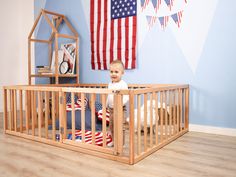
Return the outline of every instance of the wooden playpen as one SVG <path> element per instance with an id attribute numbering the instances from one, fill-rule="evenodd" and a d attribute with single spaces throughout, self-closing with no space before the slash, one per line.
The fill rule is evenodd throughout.
<path id="1" fill-rule="evenodd" d="M 10 86 L 3 87 L 4 97 L 4 131 L 6 134 L 13 135 L 60 147 L 69 149 L 101 157 L 118 161 L 129 164 L 134 164 L 176 139 L 188 131 L 189 95 L 189 85 L 165 85 L 159 84 L 137 85 L 129 85 L 129 90 L 113 90 L 107 89 L 107 85 L 103 84 L 74 84 L 72 85 Z M 106 98 L 108 94 L 114 94 L 114 132 L 113 145 L 108 147 L 107 136 L 108 127 L 106 113 Z M 101 145 L 97 145 L 96 135 L 98 131 L 96 127 L 98 123 L 95 104 L 98 101 L 102 106 L 102 120 L 100 124 Z M 127 116 L 128 118 L 126 124 L 122 123 L 123 115 L 123 104 L 122 99 L 125 94 L 129 96 Z M 80 98 L 80 127 L 76 126 L 77 112 L 75 105 L 75 97 Z M 89 142 L 88 144 L 86 133 L 88 133 L 85 123 L 89 118 L 91 125 L 90 131 Z M 71 97 L 71 104 L 70 117 L 68 117 L 67 102 L 68 93 Z M 85 100 L 88 100 L 89 108 L 91 112 L 90 117 L 87 118 Z M 71 119 L 71 127 L 68 128 L 68 119 Z M 76 134 L 80 130 L 80 141 Z M 59 122 L 59 128 L 55 126 Z"/>

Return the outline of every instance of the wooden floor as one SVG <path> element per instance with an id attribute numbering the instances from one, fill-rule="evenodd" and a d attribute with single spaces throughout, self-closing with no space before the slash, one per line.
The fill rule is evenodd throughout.
<path id="1" fill-rule="evenodd" d="M 214 177 L 236 177 L 236 137 L 222 136 L 202 133 L 190 132 L 138 163 L 132 166 L 83 154 L 27 140 L 3 134 L 2 113 L 0 116 L 0 177 L 124 177 L 173 177 L 197 177 L 201 176 Z"/>

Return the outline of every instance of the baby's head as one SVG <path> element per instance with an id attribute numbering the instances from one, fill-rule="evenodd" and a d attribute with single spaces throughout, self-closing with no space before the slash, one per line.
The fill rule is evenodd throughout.
<path id="1" fill-rule="evenodd" d="M 124 66 L 121 60 L 114 60 L 110 65 L 110 76 L 112 83 L 115 83 L 120 81 L 122 77 L 122 76 L 124 73 Z"/>

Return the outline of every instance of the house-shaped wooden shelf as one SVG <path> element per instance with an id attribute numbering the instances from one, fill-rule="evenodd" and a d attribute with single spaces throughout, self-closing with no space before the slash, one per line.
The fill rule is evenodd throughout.
<path id="1" fill-rule="evenodd" d="M 40 13 L 36 19 L 30 33 L 28 37 L 28 81 L 30 86 L 32 82 L 32 78 L 39 77 L 55 78 L 55 84 L 59 84 L 59 78 L 61 77 L 76 78 L 76 83 L 79 83 L 79 56 L 78 52 L 79 40 L 78 34 L 64 15 L 53 12 L 48 11 L 44 9 L 41 9 Z M 58 53 L 59 49 L 59 38 L 65 38 L 71 40 L 72 40 L 75 45 L 75 59 L 74 68 L 75 72 L 68 74 L 61 74 L 58 69 L 60 64 L 58 59 L 59 57 Z M 49 69 L 53 64 L 55 67 L 55 71 L 52 73 L 45 73 L 41 74 L 36 72 L 36 71 L 33 72 L 31 71 L 36 68 L 32 68 L 32 46 L 31 46 L 33 42 L 44 43 L 48 45 L 48 61 Z M 46 39 L 37 39 L 33 38 L 33 35 L 36 30 L 36 27 L 39 22 L 41 18 L 44 18 L 51 29 L 51 32 L 49 36 L 49 39 L 45 40 Z M 68 28 L 71 32 L 71 34 L 63 34 L 59 33 L 59 28 L 62 24 L 62 23 L 68 27 Z M 52 63 L 52 57 L 54 51 L 55 57 L 55 63 Z"/>

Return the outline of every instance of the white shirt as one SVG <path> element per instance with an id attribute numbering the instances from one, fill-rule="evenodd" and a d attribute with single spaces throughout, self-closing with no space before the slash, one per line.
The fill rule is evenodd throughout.
<path id="1" fill-rule="evenodd" d="M 122 80 L 118 81 L 120 82 L 113 83 L 109 83 L 108 85 L 108 89 L 117 90 L 121 90 L 128 89 L 128 86 L 126 82 Z M 107 101 L 107 106 L 111 108 L 113 108 L 114 100 L 114 94 L 108 94 Z M 124 95 L 123 98 L 123 105 L 124 105 L 128 102 L 129 98 L 129 96 L 128 95 Z"/>

